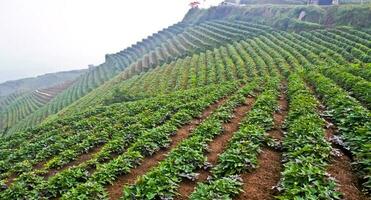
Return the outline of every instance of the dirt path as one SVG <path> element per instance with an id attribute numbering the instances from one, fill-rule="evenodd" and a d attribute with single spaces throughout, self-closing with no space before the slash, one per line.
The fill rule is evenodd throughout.
<path id="1" fill-rule="evenodd" d="M 220 154 L 224 151 L 227 146 L 228 142 L 233 136 L 234 132 L 236 132 L 239 128 L 239 124 L 249 110 L 251 110 L 252 105 L 254 104 L 255 98 L 249 96 L 246 100 L 245 104 L 239 107 L 234 110 L 234 116 L 230 122 L 223 124 L 224 133 L 218 136 L 208 145 L 209 151 L 207 154 L 207 160 L 213 167 L 217 162 L 217 160 Z M 184 180 L 180 185 L 178 191 L 180 195 L 175 199 L 188 199 L 189 195 L 193 192 L 198 182 L 206 181 L 207 178 L 210 174 L 209 170 L 202 169 L 198 171 L 199 175 L 197 181 Z"/>
<path id="2" fill-rule="evenodd" d="M 131 170 L 130 173 L 120 176 L 112 185 L 108 185 L 106 188 L 107 191 L 111 200 L 115 200 L 119 199 L 122 195 L 123 187 L 126 185 L 135 183 L 138 177 L 143 175 L 158 164 L 161 161 L 165 159 L 167 154 L 183 140 L 188 137 L 193 130 L 205 119 L 210 116 L 212 112 L 226 101 L 226 97 L 217 102 L 207 108 L 200 116 L 178 130 L 176 134 L 171 138 L 172 142 L 170 146 L 166 149 L 160 150 L 150 157 L 145 158 L 140 166 Z"/>
<path id="3" fill-rule="evenodd" d="M 328 167 L 327 171 L 331 176 L 335 178 L 339 188 L 338 189 L 343 195 L 343 200 L 371 200 L 367 197 L 358 189 L 362 186 L 361 185 L 357 176 L 353 173 L 351 165 L 352 159 L 347 155 L 351 153 L 344 152 L 346 151 L 341 148 L 336 148 L 340 146 L 333 143 L 333 151 L 331 160 Z M 331 122 L 329 118 L 325 118 L 326 124 L 326 134 L 325 136 L 327 140 L 331 142 L 336 134 L 337 129 Z M 320 106 L 323 108 L 325 106 Z"/>
<path id="4" fill-rule="evenodd" d="M 254 171 L 250 173 L 246 173 L 241 176 L 244 183 L 243 188 L 243 192 L 235 199 L 242 200 L 265 200 L 274 199 L 274 191 L 273 187 L 276 186 L 280 179 L 280 173 L 282 169 L 281 158 L 281 152 L 272 149 L 267 147 L 263 147 L 261 152 L 258 158 L 259 167 Z M 283 83 L 283 87 L 281 87 L 281 93 L 279 99 L 279 110 L 274 115 L 274 119 L 275 127 L 271 130 L 267 132 L 271 137 L 276 139 L 282 141 L 283 136 L 283 132 L 281 128 L 287 115 L 288 109 L 288 104 L 286 95 L 285 91 L 286 83 Z"/>

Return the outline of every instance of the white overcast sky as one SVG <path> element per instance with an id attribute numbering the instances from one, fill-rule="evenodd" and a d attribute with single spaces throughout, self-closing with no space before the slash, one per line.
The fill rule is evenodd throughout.
<path id="1" fill-rule="evenodd" d="M 188 11 L 191 0 L 66 0 L 0 0 L 0 83 L 5 81 L 34 76 L 50 72 L 86 68 L 90 64 L 96 65 L 104 62 L 104 54 L 117 52 L 159 30 L 180 21 Z M 199 0 L 206 6 L 219 4 L 222 0 Z"/>

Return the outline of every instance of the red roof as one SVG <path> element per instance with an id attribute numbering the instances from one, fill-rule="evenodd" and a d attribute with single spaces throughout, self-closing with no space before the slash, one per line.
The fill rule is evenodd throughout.
<path id="1" fill-rule="evenodd" d="M 195 1 L 193 3 L 192 1 L 189 5 L 193 7 L 193 8 L 197 8 L 200 3 L 201 2 Z"/>

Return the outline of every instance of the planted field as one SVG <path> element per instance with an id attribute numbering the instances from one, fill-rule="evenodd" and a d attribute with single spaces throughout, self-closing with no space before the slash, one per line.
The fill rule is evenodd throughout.
<path id="1" fill-rule="evenodd" d="M 371 175 L 370 136 L 371 131 L 370 94 L 370 46 L 368 33 L 345 28 L 296 33 L 278 31 L 268 27 L 239 21 L 209 21 L 193 26 L 177 25 L 158 35 L 153 36 L 136 47 L 118 54 L 110 55 L 106 64 L 119 62 L 122 57 L 134 54 L 142 55 L 121 62 L 127 66 L 120 75 L 99 87 L 117 72 L 110 74 L 108 68 L 98 67 L 90 72 L 100 83 L 95 85 L 88 77 L 82 77 L 80 86 L 73 84 L 74 94 L 70 99 L 76 99 L 94 88 L 98 87 L 63 111 L 60 115 L 45 122 L 40 126 L 10 135 L 0 141 L 0 176 L 1 184 L 0 199 L 228 199 L 368 199 L 371 191 Z M 48 104 L 57 111 L 74 101 L 57 103 Z M 51 92 L 43 89 L 39 94 Z M 67 92 L 59 98 L 67 98 Z"/>
<path id="2" fill-rule="evenodd" d="M 51 114 L 54 114 L 65 108 L 115 76 L 123 71 L 120 76 L 126 79 L 164 63 L 198 52 L 217 47 L 229 41 L 233 41 L 251 37 L 273 30 L 266 26 L 237 21 L 228 22 L 220 21 L 207 23 L 198 25 L 191 25 L 180 23 L 174 25 L 151 36 L 139 43 L 133 46 L 115 54 L 106 55 L 106 62 L 90 70 L 75 83 L 60 95 L 41 108 L 34 111 L 31 115 L 19 122 L 9 129 L 11 133 L 33 126 L 39 123 Z M 204 26 L 213 26 L 214 28 L 205 30 Z M 77 101 L 74 105 L 83 104 Z M 237 26 L 239 28 L 232 28 Z"/>

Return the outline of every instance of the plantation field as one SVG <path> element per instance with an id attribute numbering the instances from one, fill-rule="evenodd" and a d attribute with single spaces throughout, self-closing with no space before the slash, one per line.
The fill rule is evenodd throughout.
<path id="1" fill-rule="evenodd" d="M 197 35 L 198 46 L 169 51 L 167 57 L 156 57 L 147 62 L 147 56 L 125 68 L 119 76 L 105 83 L 80 100 L 69 107 L 58 117 L 50 119 L 39 126 L 9 135 L 0 141 L 0 179 L 3 186 L 0 193 L 0 199 L 235 199 L 368 199 L 371 187 L 371 158 L 370 154 L 371 122 L 371 85 L 370 80 L 371 34 L 350 28 L 337 28 L 296 33 L 281 31 L 264 26 L 240 21 L 209 21 L 194 27 L 186 28 L 172 39 L 157 43 L 163 45 Z M 32 95 L 50 94 L 51 90 L 35 91 Z M 168 48 L 158 47 L 154 55 L 165 55 L 159 51 Z M 91 72 L 99 74 L 103 67 L 99 67 Z M 124 52 L 116 55 L 125 55 L 129 52 Z M 108 80 L 111 75 L 100 80 Z"/>
<path id="2" fill-rule="evenodd" d="M 371 192 L 371 33 L 350 27 L 337 27 L 296 32 L 289 32 L 265 25 L 238 20 L 214 19 L 195 24 L 181 22 L 169 27 L 118 53 L 106 55 L 106 63 L 92 69 L 75 82 L 70 84 L 66 90 L 53 88 L 12 96 L 0 102 L 7 108 L 7 116 L 22 116 L 22 119 L 9 117 L 5 124 L 9 124 L 11 133 L 2 137 L 0 141 L 0 199 L 8 200 L 59 199 L 100 200 L 163 199 L 222 200 L 227 199 L 332 200 L 369 200 Z"/>
<path id="3" fill-rule="evenodd" d="M 72 104 L 82 102 L 77 100 L 86 95 L 107 81 L 111 79 L 120 72 L 124 71 L 120 76 L 126 79 L 163 63 L 201 51 L 219 46 L 227 42 L 252 37 L 271 30 L 268 26 L 258 25 L 240 21 L 227 22 L 223 21 L 212 21 L 194 25 L 186 25 L 182 23 L 178 23 L 151 36 L 139 43 L 118 53 L 106 56 L 106 62 L 94 68 L 84 75 L 76 82 L 51 101 L 14 125 L 7 131 L 11 133 L 31 127 L 39 123 L 49 116 L 56 113 Z"/>

